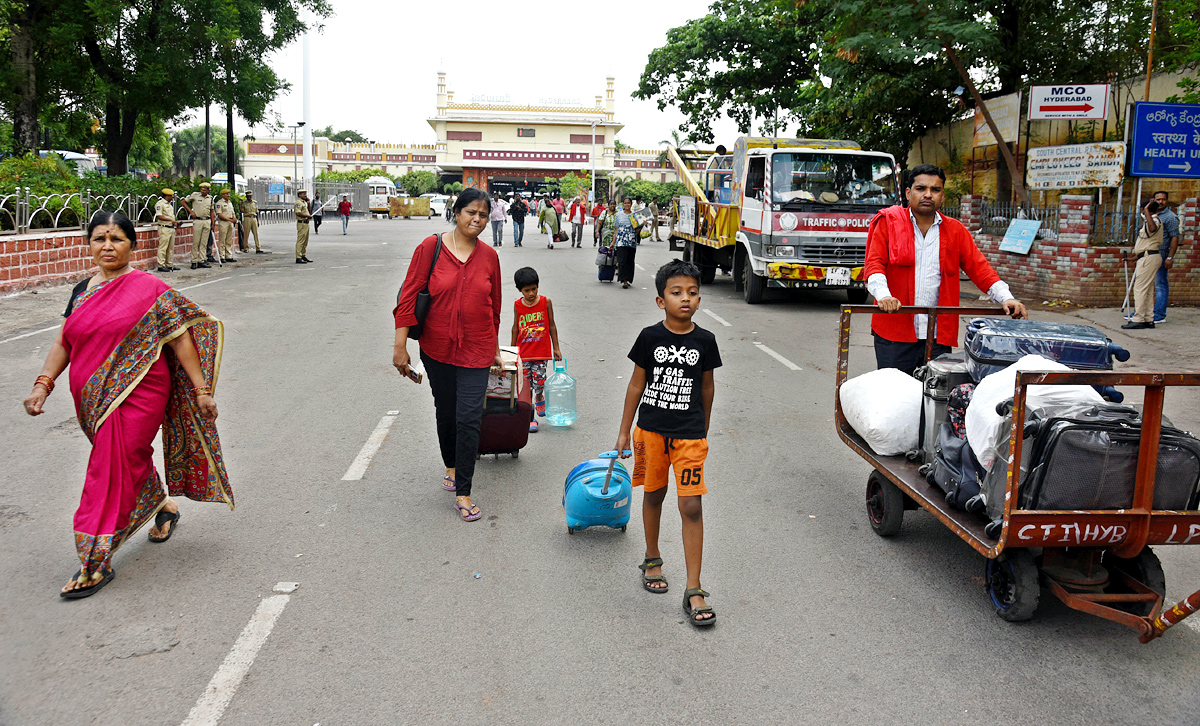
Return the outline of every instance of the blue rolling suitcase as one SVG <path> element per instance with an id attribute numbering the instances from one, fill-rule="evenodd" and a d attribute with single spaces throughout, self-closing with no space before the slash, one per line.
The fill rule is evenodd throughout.
<path id="1" fill-rule="evenodd" d="M 1127 361 L 1130 356 L 1128 351 L 1111 341 L 1099 330 L 1091 326 L 1004 318 L 975 318 L 967 324 L 964 345 L 967 356 L 967 369 L 974 381 L 979 382 L 986 376 L 1010 365 L 1025 355 L 1036 354 L 1076 370 L 1113 370 L 1112 360 Z M 1110 387 L 1096 389 L 1109 400 L 1120 402 L 1123 396 Z"/>
<path id="2" fill-rule="evenodd" d="M 604 526 L 625 531 L 630 518 L 632 486 L 630 473 L 617 459 L 618 455 L 615 450 L 601 453 L 598 458 L 584 462 L 574 468 L 567 477 L 564 488 L 563 505 L 565 511 L 568 533 L 594 526 Z"/>

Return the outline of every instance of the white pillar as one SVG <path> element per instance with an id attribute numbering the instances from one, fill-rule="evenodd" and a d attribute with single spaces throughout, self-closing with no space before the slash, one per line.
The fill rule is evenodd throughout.
<path id="1" fill-rule="evenodd" d="M 314 177 L 312 147 L 312 127 L 310 97 L 310 50 L 309 33 L 305 32 L 302 44 L 303 54 L 303 67 L 302 84 L 303 120 L 305 124 L 303 128 L 303 159 L 302 178 L 305 186 L 309 186 Z M 310 190 L 310 200 L 313 194 Z"/>

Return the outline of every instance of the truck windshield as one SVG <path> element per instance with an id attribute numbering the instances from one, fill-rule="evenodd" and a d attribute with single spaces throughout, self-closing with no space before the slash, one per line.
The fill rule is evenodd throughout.
<path id="1" fill-rule="evenodd" d="M 890 159 L 878 156 L 846 154 L 798 153 L 777 153 L 772 156 L 772 200 L 777 203 L 796 202 L 818 202 L 826 204 L 891 204 L 896 198 L 894 167 Z"/>

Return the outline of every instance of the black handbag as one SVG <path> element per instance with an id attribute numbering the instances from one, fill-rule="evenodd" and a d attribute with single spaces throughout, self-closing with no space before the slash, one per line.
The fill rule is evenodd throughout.
<path id="1" fill-rule="evenodd" d="M 418 323 L 408 328 L 408 338 L 418 341 L 423 331 L 423 325 L 431 305 L 431 296 L 429 290 L 430 279 L 439 257 L 442 246 L 441 236 L 439 233 L 437 242 L 425 286 L 417 295 L 414 306 L 414 314 Z M 397 294 L 397 304 L 403 293 L 403 282 Z"/>

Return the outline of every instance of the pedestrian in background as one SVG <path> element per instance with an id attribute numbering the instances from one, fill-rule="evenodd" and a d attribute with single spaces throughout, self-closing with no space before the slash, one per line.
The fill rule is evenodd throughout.
<path id="1" fill-rule="evenodd" d="M 264 254 L 260 244 L 258 223 L 259 219 L 259 215 L 257 203 L 253 198 L 253 192 L 248 190 L 246 193 L 245 200 L 241 203 L 240 208 L 245 238 L 247 242 L 251 234 L 253 234 L 256 254 Z"/>
<path id="2" fill-rule="evenodd" d="M 503 230 L 507 215 L 507 206 L 502 198 L 500 198 L 499 192 L 494 192 L 491 206 L 489 219 L 491 224 L 492 232 L 492 243 L 493 247 L 498 247 L 502 246 L 503 238 Z"/>
<path id="3" fill-rule="evenodd" d="M 223 325 L 157 277 L 130 267 L 131 251 L 136 248 L 136 232 L 131 221 L 121 213 L 100 211 L 90 221 L 86 235 L 99 273 L 75 286 L 64 314 L 65 319 L 23 408 L 29 416 L 40 416 L 60 374 L 69 369 L 69 381 L 78 421 L 91 446 L 81 499 L 72 524 L 80 569 L 59 592 L 62 598 L 83 598 L 94 594 L 115 577 L 111 561 L 118 548 L 153 517 L 150 542 L 167 542 L 179 525 L 179 506 L 168 496 L 153 460 L 153 445 L 161 427 L 169 495 L 234 505 L 215 426 L 217 408 L 212 396 L 222 348 Z"/>
<path id="4" fill-rule="evenodd" d="M 716 616 L 700 583 L 703 549 L 702 496 L 707 493 L 704 471 L 709 448 L 707 440 L 715 391 L 714 372 L 722 363 L 715 335 L 692 322 L 700 303 L 700 270 L 691 263 L 673 259 L 656 272 L 657 306 L 665 311 L 665 320 L 641 330 L 627 357 L 635 364 L 627 387 L 616 447 L 618 455 L 625 459 L 630 448 L 635 458 L 631 485 L 643 487 L 643 519 L 645 539 L 642 584 L 647 591 L 661 595 L 668 591 L 659 544 L 662 507 L 666 497 L 669 471 L 674 469 L 687 579 L 682 606 L 688 621 L 695 626 L 713 626 Z M 631 433 L 636 414 L 637 424 Z"/>
<path id="5" fill-rule="evenodd" d="M 490 367 L 502 365 L 499 348 L 499 329 L 503 289 L 497 252 L 479 244 L 479 236 L 487 227 L 491 210 L 487 193 L 470 187 L 462 192 L 453 210 L 455 225 L 451 231 L 424 239 L 413 253 L 399 299 L 393 311 L 396 327 L 392 365 L 404 376 L 410 375 L 411 360 L 407 349 L 409 329 L 418 323 L 415 312 L 418 293 L 428 287 L 431 300 L 419 339 L 420 354 L 434 400 L 439 446 L 445 470 L 441 488 L 456 493 L 454 508 L 463 521 L 477 521 L 483 514 L 471 498 L 473 481 Z"/>
<path id="6" fill-rule="evenodd" d="M 1157 274 L 1163 260 L 1160 251 L 1163 246 L 1164 230 L 1158 213 L 1160 209 L 1157 202 L 1152 199 L 1141 210 L 1143 224 L 1138 233 L 1133 250 L 1136 261 L 1133 286 L 1135 310 L 1131 320 L 1120 327 L 1124 329 L 1154 329 L 1155 285 Z"/>
<path id="7" fill-rule="evenodd" d="M 191 257 L 191 269 L 206 268 L 210 267 L 206 258 L 213 224 L 213 200 L 210 194 L 211 184 L 203 181 L 199 186 L 199 190 L 181 200 L 181 204 L 193 221 L 193 247 Z"/>
<path id="8" fill-rule="evenodd" d="M 227 187 L 220 190 L 220 199 L 215 203 L 214 212 L 218 220 L 219 238 L 218 251 L 220 262 L 225 263 L 232 263 L 236 261 L 232 254 L 232 246 L 234 226 L 236 220 L 234 207 L 230 199 L 231 192 Z"/>
<path id="9" fill-rule="evenodd" d="M 597 246 L 601 237 L 601 227 L 602 217 L 606 211 L 606 206 L 599 200 L 592 206 L 591 213 L 593 228 L 593 247 Z"/>
<path id="10" fill-rule="evenodd" d="M 175 230 L 179 225 L 173 206 L 174 191 L 168 187 L 161 190 L 162 196 L 155 206 L 155 221 L 159 231 L 159 242 L 157 252 L 157 272 L 169 272 L 179 269 L 173 265 Z"/>
<path id="11" fill-rule="evenodd" d="M 660 209 L 655 199 L 651 198 L 649 205 L 652 216 L 651 221 L 651 228 L 654 241 L 661 241 L 659 226 L 659 219 Z"/>
<path id="12" fill-rule="evenodd" d="M 313 229 L 314 233 L 319 234 L 319 228 L 323 219 L 323 202 L 320 197 L 319 191 L 314 190 L 314 196 L 310 208 L 312 215 Z"/>
<path id="13" fill-rule="evenodd" d="M 337 208 L 338 214 L 341 219 L 343 231 L 345 236 L 347 233 L 348 222 L 352 211 L 352 206 L 347 195 L 343 194 L 342 199 L 339 203 Z"/>
<path id="14" fill-rule="evenodd" d="M 553 249 L 555 238 L 560 230 L 559 221 L 559 214 L 553 205 L 549 202 L 543 206 L 538 218 L 539 228 L 546 233 L 548 243 L 546 248 Z"/>
<path id="15" fill-rule="evenodd" d="M 313 262 L 306 257 L 306 251 L 309 238 L 309 223 L 312 217 L 306 190 L 298 190 L 297 198 L 293 208 L 297 226 L 297 238 L 295 252 L 297 264 L 305 264 Z"/>
<path id="16" fill-rule="evenodd" d="M 1170 209 L 1168 193 L 1164 191 L 1156 191 L 1152 196 L 1159 206 L 1158 215 L 1163 228 L 1163 241 L 1160 250 L 1162 261 L 1156 275 L 1156 299 L 1154 313 L 1154 324 L 1165 323 L 1169 292 L 1168 272 L 1173 267 L 1173 261 L 1178 249 L 1179 237 L 1179 217 Z"/>
<path id="17" fill-rule="evenodd" d="M 640 241 L 640 224 L 635 225 L 632 216 L 632 199 L 626 196 L 622 201 L 622 208 L 611 215 L 613 227 L 613 236 L 617 266 L 617 278 L 623 289 L 628 289 L 632 284 L 635 273 L 635 259 L 638 245 Z"/>
<path id="18" fill-rule="evenodd" d="M 587 220 L 587 204 L 582 194 L 578 194 L 573 200 L 570 206 L 568 216 L 572 226 L 571 233 L 571 241 L 572 247 L 581 247 L 583 236 L 583 230 Z"/>
<path id="19" fill-rule="evenodd" d="M 563 215 L 565 206 L 564 200 L 562 199 L 559 191 L 554 191 L 550 203 L 555 209 L 560 217 Z"/>
<path id="20" fill-rule="evenodd" d="M 519 194 L 514 197 L 513 204 L 509 206 L 509 215 L 513 217 L 514 239 L 514 247 L 521 247 L 522 245 L 525 222 L 525 218 L 529 211 L 528 205 Z"/>

